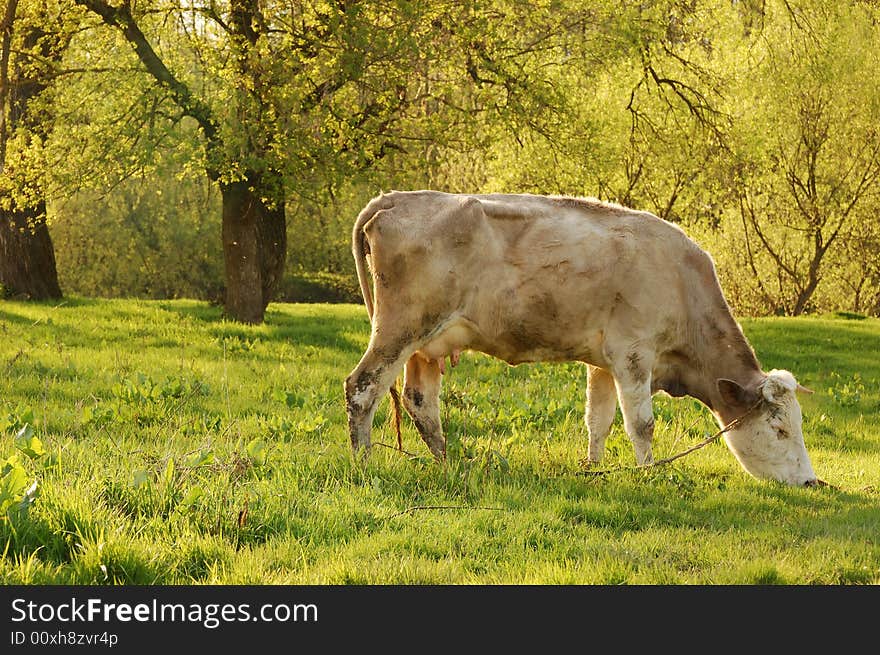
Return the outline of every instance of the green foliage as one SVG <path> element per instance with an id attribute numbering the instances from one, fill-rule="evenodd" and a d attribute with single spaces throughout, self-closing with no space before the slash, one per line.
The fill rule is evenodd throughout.
<path id="1" fill-rule="evenodd" d="M 177 179 L 178 172 L 173 163 L 167 163 L 155 173 L 121 183 L 111 195 L 85 191 L 53 206 L 52 231 L 61 284 L 69 293 L 93 296 L 136 296 L 154 298 L 190 297 L 216 301 L 221 295 L 223 263 L 220 240 L 219 194 L 203 180 L 189 178 Z"/>
<path id="2" fill-rule="evenodd" d="M 28 486 L 28 474 L 15 455 L 7 459 L 0 470 L 0 519 L 5 520 L 9 519 L 8 513 L 16 509 L 27 495 L 26 490 Z"/>
<path id="3" fill-rule="evenodd" d="M 737 205 L 725 232 L 740 243 L 737 266 L 752 270 L 753 311 L 794 314 L 819 309 L 842 308 L 843 281 L 853 289 L 870 282 L 870 268 L 858 263 L 869 259 L 864 252 L 851 261 L 850 236 L 865 234 L 877 206 L 876 186 L 880 175 L 880 150 L 877 146 L 876 127 L 880 115 L 879 78 L 875 51 L 880 32 L 865 12 L 857 7 L 818 2 L 794 8 L 768 4 L 768 20 L 756 43 L 766 55 L 737 84 L 750 105 L 730 131 L 734 155 L 731 159 L 732 196 Z"/>
<path id="4" fill-rule="evenodd" d="M 683 226 L 715 259 L 726 294 L 739 314 L 786 314 L 842 310 L 868 315 L 880 314 L 880 232 L 875 219 L 880 201 L 880 152 L 875 128 L 880 121 L 880 22 L 872 4 L 817 1 L 747 3 L 665 0 L 650 3 L 560 2 L 411 3 L 261 4 L 251 39 L 232 22 L 228 2 L 190 8 L 150 1 L 131 6 L 132 16 L 179 86 L 157 84 L 124 37 L 70 0 L 59 0 L 23 11 L 20 28 L 43 22 L 67 45 L 59 62 L 39 68 L 48 89 L 32 101 L 34 118 L 51 116 L 51 130 L 10 134 L 7 173 L 25 180 L 16 192 L 46 194 L 62 286 L 77 295 L 224 300 L 219 185 L 247 179 L 266 204 L 285 203 L 288 231 L 287 266 L 276 298 L 296 302 L 358 302 L 359 295 L 350 254 L 350 227 L 361 207 L 381 190 L 431 188 L 460 192 L 522 192 L 590 195 L 647 210 Z M 12 68 L 29 59 L 15 48 Z"/>
<path id="5" fill-rule="evenodd" d="M 58 454 L 48 452 L 30 424 L 25 423 L 16 431 L 12 442 L 16 451 L 7 458 L 0 469 L 0 521 L 17 521 L 27 520 L 27 514 L 40 495 L 40 474 L 51 471 L 60 464 Z M 32 418 L 31 411 L 26 411 L 26 418 Z M 5 434 L 6 430 L 0 429 L 0 435 Z M 11 424 L 6 422 L 7 429 Z M 24 461 L 20 455 L 25 455 Z"/>
<path id="6" fill-rule="evenodd" d="M 35 436 L 33 428 L 26 424 L 18 432 L 15 436 L 14 441 L 15 447 L 31 459 L 37 459 L 47 455 L 42 443 L 37 436 Z"/>
<path id="7" fill-rule="evenodd" d="M 0 434 L 11 432 L 17 433 L 26 428 L 34 422 L 34 411 L 29 407 L 20 403 L 12 409 L 0 414 Z"/>
<path id="8" fill-rule="evenodd" d="M 471 352 L 443 378 L 441 414 L 448 439 L 447 466 L 436 465 L 408 419 L 403 421 L 403 453 L 376 446 L 367 465 L 350 458 L 342 383 L 365 349 L 370 330 L 362 306 L 270 304 L 265 325 L 243 326 L 223 321 L 219 308 L 191 301 L 88 300 L 73 297 L 63 306 L 6 301 L 0 308 L 0 359 L 0 415 L 3 421 L 0 446 L 0 581 L 27 584 L 541 583 L 558 584 L 868 584 L 880 582 L 880 551 L 875 538 L 880 522 L 876 491 L 880 484 L 880 386 L 880 324 L 873 318 L 855 321 L 840 317 L 745 319 L 742 326 L 766 368 L 787 368 L 816 393 L 802 398 L 805 440 L 818 474 L 840 489 L 797 489 L 748 477 L 722 443 L 715 443 L 667 467 L 595 478 L 581 475 L 587 442 L 583 419 L 585 372 L 578 364 L 509 365 Z M 679 453 L 718 429 L 708 411 L 695 401 L 655 396 L 655 457 Z M 617 417 L 607 445 L 606 466 L 631 466 L 634 453 Z M 394 445 L 387 402 L 382 400 L 374 427 L 373 441 Z"/>
<path id="9" fill-rule="evenodd" d="M 828 391 L 837 404 L 843 407 L 854 407 L 858 406 L 865 391 L 865 386 L 862 381 L 860 373 L 854 373 L 850 379 L 845 380 L 841 379 L 840 373 L 832 372 L 829 378 L 834 382 Z"/>
<path id="10" fill-rule="evenodd" d="M 169 377 L 159 383 L 143 373 L 138 373 L 131 377 L 125 377 L 111 386 L 107 400 L 99 400 L 92 396 L 93 404 L 88 404 L 83 407 L 80 419 L 83 424 L 96 427 L 115 426 L 132 422 L 142 426 L 148 426 L 168 420 L 168 416 L 192 401 L 193 397 L 208 395 L 211 391 L 203 382 L 175 377 Z M 217 420 L 201 418 L 199 421 L 188 424 L 184 429 L 188 432 L 199 432 L 206 433 L 215 432 L 219 427 Z"/>

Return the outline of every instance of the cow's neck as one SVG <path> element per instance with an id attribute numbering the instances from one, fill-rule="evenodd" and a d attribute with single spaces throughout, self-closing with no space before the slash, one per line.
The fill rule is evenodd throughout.
<path id="1" fill-rule="evenodd" d="M 764 377 L 757 358 L 739 326 L 728 311 L 721 321 L 718 316 L 704 317 L 699 323 L 701 338 L 700 366 L 694 368 L 698 372 L 691 384 L 693 388 L 688 393 L 709 407 L 723 425 L 737 418 L 743 413 L 741 407 L 730 405 L 723 400 L 717 387 L 717 379 L 724 378 L 732 380 L 747 388 L 754 388 Z"/>

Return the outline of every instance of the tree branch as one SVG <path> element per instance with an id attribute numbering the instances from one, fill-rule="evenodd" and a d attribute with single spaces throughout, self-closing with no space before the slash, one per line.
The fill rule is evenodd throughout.
<path id="1" fill-rule="evenodd" d="M 748 232 L 748 223 L 746 219 L 746 209 L 744 205 L 744 199 L 742 194 L 738 194 L 739 198 L 740 215 L 743 227 L 744 238 L 749 266 L 754 276 L 760 291 L 766 303 L 772 306 L 774 303 L 771 296 L 767 291 L 765 286 L 756 266 Z"/>
<path id="2" fill-rule="evenodd" d="M 775 251 L 764 234 L 761 230 L 753 208 L 746 197 L 746 203 L 745 203 L 752 226 L 759 239 L 768 253 L 776 263 L 778 268 L 788 274 L 796 285 L 800 287 L 796 272 L 785 263 L 780 254 Z"/>
<path id="3" fill-rule="evenodd" d="M 104 0 L 73 0 L 78 4 L 98 15 L 106 25 L 119 29 L 127 41 L 133 46 L 138 57 L 147 70 L 161 86 L 168 91 L 173 101 L 180 107 L 184 114 L 195 119 L 201 128 L 208 142 L 207 147 L 209 151 L 220 145 L 219 127 L 209 106 L 192 94 L 188 86 L 176 78 L 157 54 L 136 22 L 127 3 L 114 7 Z M 208 174 L 211 179 L 217 179 L 219 172 L 210 162 L 209 155 Z"/>

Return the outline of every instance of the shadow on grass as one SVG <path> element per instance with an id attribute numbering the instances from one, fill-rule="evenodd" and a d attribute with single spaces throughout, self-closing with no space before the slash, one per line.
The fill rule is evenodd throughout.
<path id="1" fill-rule="evenodd" d="M 44 303 L 43 306 L 58 310 L 51 323 L 18 313 L 15 308 L 0 303 L 0 325 L 7 322 L 15 333 L 23 328 L 37 330 L 42 335 L 59 334 L 67 345 L 89 347 L 99 342 L 101 348 L 123 344 L 125 348 L 171 350 L 183 345 L 196 350 L 195 356 L 219 360 L 224 354 L 224 344 L 227 356 L 240 356 L 255 360 L 275 361 L 278 355 L 273 348 L 251 348 L 256 341 L 271 345 L 288 343 L 299 348 L 312 348 L 333 350 L 352 355 L 352 368 L 365 348 L 370 332 L 368 318 L 333 314 L 296 315 L 270 307 L 264 323 L 259 325 L 246 325 L 226 319 L 220 307 L 197 301 L 139 301 L 135 302 L 72 298 L 62 306 Z M 78 312 L 82 307 L 96 310 L 77 314 L 66 311 L 72 309 Z M 175 323 L 183 324 L 177 329 Z"/>
<path id="2" fill-rule="evenodd" d="M 202 304 L 158 303 L 160 309 L 209 326 L 207 332 L 216 338 L 234 338 L 246 343 L 258 339 L 269 342 L 279 343 L 288 342 L 297 346 L 308 346 L 333 349 L 353 353 L 362 353 L 369 335 L 369 323 L 366 317 L 344 317 L 333 315 L 292 316 L 289 312 L 280 311 L 272 306 L 267 310 L 264 323 L 257 325 L 242 324 L 226 318 L 221 307 Z M 274 354 L 256 352 L 253 356 L 274 359 Z M 351 337 L 352 333 L 363 333 L 363 342 Z"/>
<path id="3" fill-rule="evenodd" d="M 6 322 L 18 325 L 29 325 L 34 323 L 34 319 L 20 315 L 11 311 L 0 303 L 0 324 Z"/>
<path id="4" fill-rule="evenodd" d="M 180 302 L 158 301 L 157 306 L 166 312 L 173 313 L 185 318 L 204 323 L 216 323 L 226 320 L 223 309 L 220 305 L 213 304 L 206 301 L 201 302 L 197 301 L 185 304 L 181 304 Z"/>

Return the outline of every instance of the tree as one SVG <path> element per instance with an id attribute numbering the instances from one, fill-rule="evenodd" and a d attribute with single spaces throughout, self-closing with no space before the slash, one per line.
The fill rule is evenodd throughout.
<path id="1" fill-rule="evenodd" d="M 46 198 L 28 160 L 28 149 L 45 139 L 50 129 L 50 117 L 44 112 L 34 110 L 35 101 L 49 84 L 46 65 L 60 59 L 66 43 L 63 33 L 53 30 L 46 10 L 39 8 L 21 15 L 17 0 L 7 0 L 0 30 L 2 41 L 0 45 L 0 294 L 33 299 L 61 298 L 62 293 L 59 285 L 53 246 L 46 221 Z"/>
<path id="2" fill-rule="evenodd" d="M 466 142 L 474 137 L 474 117 L 487 112 L 506 122 L 540 124 L 536 106 L 550 106 L 536 92 L 551 88 L 531 79 L 521 66 L 553 33 L 517 32 L 517 24 L 504 18 L 508 11 L 528 20 L 530 14 L 515 3 L 434 3 L 343 1 L 320 3 L 282 3 L 266 0 L 112 3 L 107 0 L 74 0 L 124 40 L 152 81 L 164 113 L 173 122 L 186 117 L 198 124 L 206 175 L 220 187 L 226 276 L 226 311 L 233 319 L 259 323 L 285 266 L 288 202 L 317 204 L 394 152 L 411 162 L 426 154 L 420 147 Z"/>
<path id="3" fill-rule="evenodd" d="M 98 16 L 105 24 L 118 30 L 131 47 L 143 66 L 181 114 L 196 121 L 203 140 L 206 173 L 220 188 L 222 199 L 222 234 L 226 276 L 225 308 L 230 316 L 242 322 L 259 323 L 284 268 L 286 237 L 283 186 L 278 168 L 271 155 L 273 125 L 263 114 L 275 114 L 263 59 L 272 55 L 271 48 L 260 52 L 269 36 L 268 27 L 256 3 L 239 0 L 232 0 L 225 20 L 218 14 L 213 3 L 197 9 L 200 16 L 211 18 L 223 29 L 218 33 L 201 26 L 206 38 L 224 38 L 226 47 L 231 49 L 234 86 L 231 111 L 225 117 L 229 125 L 221 125 L 217 110 L 172 71 L 141 29 L 141 23 L 155 8 L 145 7 L 137 18 L 128 0 L 117 7 L 102 0 L 75 0 Z M 175 8 L 164 8 L 165 13 L 174 14 Z"/>
<path id="4" fill-rule="evenodd" d="M 625 113 L 628 119 L 626 133 L 619 136 L 618 165 L 596 175 L 596 184 L 602 196 L 626 205 L 648 210 L 666 220 L 692 223 L 717 213 L 717 204 L 712 195 L 712 166 L 726 147 L 726 133 L 731 119 L 723 110 L 726 73 L 717 66 L 717 52 L 724 44 L 725 36 L 716 23 L 730 24 L 729 12 L 708 3 L 671 1 L 640 6 L 633 37 L 633 51 L 626 63 L 625 84 L 611 80 L 625 94 Z"/>
<path id="5" fill-rule="evenodd" d="M 678 223 L 697 205 L 702 215 L 713 210 L 705 201 L 708 163 L 717 157 L 729 119 L 719 108 L 723 100 L 720 91 L 725 78 L 712 67 L 718 32 L 712 12 L 723 13 L 710 3 L 667 0 L 653 3 L 596 3 L 568 15 L 563 57 L 553 67 L 555 52 L 546 52 L 544 70 L 551 72 L 564 119 L 557 122 L 551 134 L 535 131 L 518 140 L 506 139 L 501 155 L 495 157 L 490 186 L 539 192 L 589 195 L 650 211 Z"/>
<path id="6" fill-rule="evenodd" d="M 880 194 L 877 194 L 871 204 L 867 204 L 853 222 L 853 227 L 838 252 L 838 257 L 833 266 L 833 276 L 837 284 L 837 293 L 839 304 L 854 312 L 880 316 L 880 217 Z M 842 305 L 846 296 L 850 297 L 847 305 Z"/>
<path id="7" fill-rule="evenodd" d="M 760 38 L 762 59 L 758 60 L 740 96 L 751 105 L 739 125 L 735 174 L 735 191 L 747 261 L 767 308 L 796 316 L 808 310 L 828 268 L 841 260 L 836 254 L 851 237 L 862 208 L 876 192 L 880 176 L 880 98 L 876 51 L 880 39 L 877 25 L 862 8 L 819 4 L 796 7 L 783 2 L 774 16 L 771 12 Z"/>

